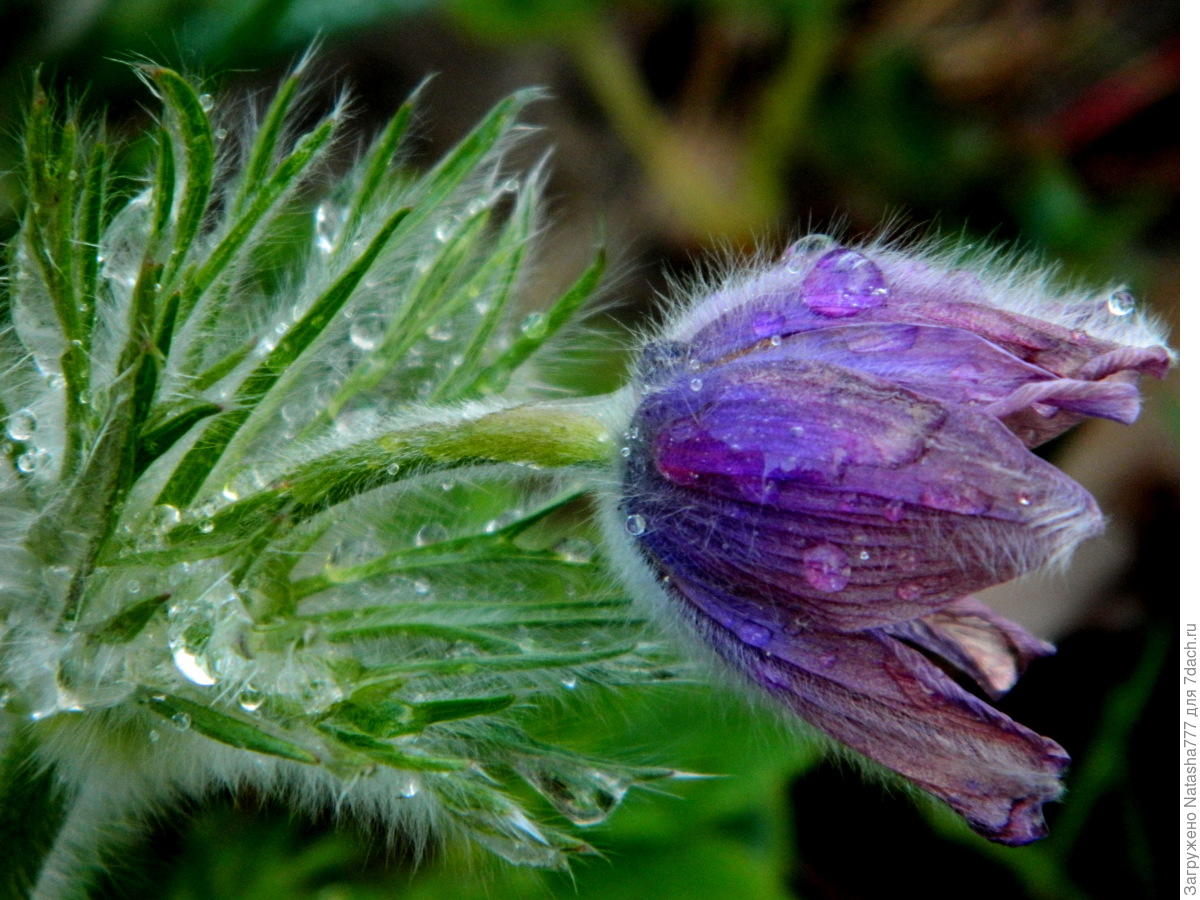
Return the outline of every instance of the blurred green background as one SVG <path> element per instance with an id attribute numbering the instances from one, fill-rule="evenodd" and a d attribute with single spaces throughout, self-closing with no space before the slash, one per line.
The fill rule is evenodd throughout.
<path id="1" fill-rule="evenodd" d="M 829 0 L 644 0 L 8 0 L 0 4 L 0 173 L 14 169 L 18 124 L 35 68 L 122 134 L 146 122 L 147 96 L 124 62 L 145 56 L 207 77 L 213 94 L 262 95 L 315 39 L 323 82 L 313 109 L 344 87 L 352 92 L 364 136 L 376 128 L 429 72 L 416 160 L 435 158 L 499 98 L 520 85 L 544 85 L 550 94 L 529 116 L 542 131 L 515 151 L 528 164 L 552 147 L 548 221 L 527 302 L 551 295 L 584 266 L 600 230 L 618 271 L 596 325 L 596 352 L 575 362 L 580 387 L 604 391 L 620 374 L 613 358 L 627 329 L 655 319 L 659 293 L 714 252 L 777 251 L 806 230 L 960 234 L 968 241 L 1012 243 L 1063 265 L 1064 276 L 1125 283 L 1173 330 L 1178 318 L 1178 6 L 1161 0 L 899 0 L 854 3 Z M 1107 536 L 1080 551 L 1068 575 L 999 588 L 988 602 L 1060 643 L 1060 655 L 1037 664 L 1001 708 L 1067 746 L 1074 758 L 1067 802 L 1050 810 L 1051 839 L 1019 850 L 990 846 L 943 813 L 825 761 L 764 714 L 708 686 L 623 696 L 586 694 L 552 726 L 572 735 L 587 732 L 625 758 L 727 776 L 675 784 L 667 796 L 637 795 L 587 837 L 605 853 L 566 875 L 512 870 L 452 847 L 414 859 L 411 848 L 325 817 L 297 817 L 247 794 L 164 816 L 144 842 L 120 854 L 101 896 L 128 898 L 654 898 L 1095 897 L 1175 896 L 1174 770 L 1158 758 L 1176 702 L 1172 672 L 1178 539 L 1178 391 L 1175 376 L 1147 388 L 1146 413 L 1134 429 L 1093 422 L 1049 447 L 1046 454 L 1096 494 L 1112 521 Z M 0 174 L 0 233 L 11 231 L 16 180 Z"/>

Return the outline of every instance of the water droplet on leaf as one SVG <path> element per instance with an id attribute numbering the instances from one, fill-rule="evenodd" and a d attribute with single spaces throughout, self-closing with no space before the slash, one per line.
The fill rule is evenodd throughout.
<path id="1" fill-rule="evenodd" d="M 237 701 L 240 708 L 248 712 L 255 712 L 261 708 L 265 700 L 265 695 L 260 691 L 253 688 L 247 687 L 238 694 Z"/>
<path id="2" fill-rule="evenodd" d="M 319 203 L 314 212 L 314 242 L 319 252 L 326 255 L 332 253 L 337 235 L 339 214 L 335 206 L 330 201 L 326 200 Z"/>
<path id="3" fill-rule="evenodd" d="M 385 335 L 388 322 L 387 317 L 377 314 L 365 314 L 356 317 L 350 325 L 349 336 L 351 343 L 356 347 L 365 351 L 376 350 L 381 344 Z"/>
<path id="4" fill-rule="evenodd" d="M 193 653 L 187 646 L 181 643 L 173 649 L 172 657 L 177 668 L 183 676 L 196 685 L 209 686 L 216 684 L 216 679 L 209 670 L 205 661 L 199 656 Z"/>
<path id="5" fill-rule="evenodd" d="M 532 339 L 536 339 L 545 335 L 547 328 L 546 316 L 541 312 L 532 312 L 521 322 L 520 329 L 521 333 L 526 337 Z"/>
<path id="6" fill-rule="evenodd" d="M 16 441 L 25 441 L 32 437 L 36 431 L 38 424 L 37 419 L 33 412 L 27 408 L 23 408 L 14 412 L 8 417 L 6 429 L 9 437 Z"/>

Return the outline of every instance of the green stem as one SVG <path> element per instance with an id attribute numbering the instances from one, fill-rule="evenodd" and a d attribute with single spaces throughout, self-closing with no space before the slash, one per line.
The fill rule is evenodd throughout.
<path id="1" fill-rule="evenodd" d="M 105 563 L 155 564 L 201 558 L 232 551 L 257 557 L 261 549 L 256 540 L 269 529 L 274 538 L 336 505 L 384 485 L 441 471 L 506 463 L 533 469 L 605 466 L 616 450 L 603 416 L 607 398 L 590 401 L 545 401 L 500 408 L 482 405 L 431 412 L 429 418 L 363 436 L 360 440 L 298 463 L 284 470 L 269 486 L 222 507 L 208 519 L 179 524 L 166 535 L 168 548 L 131 557 L 106 557 Z"/>

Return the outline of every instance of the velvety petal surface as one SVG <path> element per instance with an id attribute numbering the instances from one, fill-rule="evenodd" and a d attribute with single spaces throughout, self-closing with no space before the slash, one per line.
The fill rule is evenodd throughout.
<path id="1" fill-rule="evenodd" d="M 1036 638 L 1019 625 L 997 615 L 973 597 L 964 597 L 930 615 L 886 629 L 888 633 L 935 655 L 970 677 L 994 700 L 1010 691 L 1031 660 L 1055 653 L 1053 645 Z"/>
<path id="2" fill-rule="evenodd" d="M 1164 346 L 1126 347 L 1069 327 L 990 305 L 983 284 L 970 273 L 937 271 L 887 255 L 878 261 L 857 251 L 834 247 L 821 254 L 799 253 L 751 283 L 713 295 L 707 304 L 720 313 L 691 336 L 686 363 L 698 372 L 748 354 L 773 354 L 782 358 L 819 358 L 879 375 L 934 398 L 952 402 L 985 404 L 1031 447 L 1047 441 L 1091 415 L 1129 423 L 1138 415 L 1139 403 L 1134 381 L 1139 373 L 1163 377 L 1172 359 Z"/>
<path id="3" fill-rule="evenodd" d="M 642 439 L 632 445 L 624 510 L 646 522 L 638 541 L 668 568 L 707 588 L 762 608 L 769 617 L 809 626 L 849 632 L 918 618 L 980 588 L 1003 581 L 1044 562 L 1101 524 L 1096 506 L 1084 489 L 1032 454 L 995 418 L 958 406 L 940 404 L 869 375 L 826 364 L 752 359 L 734 361 L 690 380 L 685 378 L 646 399 L 635 421 Z"/>
<path id="4" fill-rule="evenodd" d="M 1042 805 L 1061 796 L 1060 778 L 1070 759 L 1060 745 L 1024 727 L 962 689 L 920 653 L 885 632 L 875 630 L 854 634 L 834 634 L 818 631 L 776 632 L 742 618 L 722 599 L 683 581 L 676 584 L 691 606 L 695 622 L 721 656 L 800 717 L 852 749 L 898 773 L 948 803 L 974 830 L 997 842 L 1021 846 L 1046 835 Z"/>

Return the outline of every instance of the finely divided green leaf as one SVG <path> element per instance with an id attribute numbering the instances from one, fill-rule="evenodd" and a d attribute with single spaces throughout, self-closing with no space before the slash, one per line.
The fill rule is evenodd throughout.
<path id="1" fill-rule="evenodd" d="M 183 507 L 192 500 L 236 433 L 284 372 L 323 331 L 352 293 L 410 210 L 402 209 L 395 212 L 383 225 L 364 250 L 313 304 L 300 320 L 295 323 L 266 358 L 244 380 L 235 394 L 234 408 L 220 415 L 207 428 L 181 461 L 160 494 L 158 502 Z"/>
<path id="2" fill-rule="evenodd" d="M 483 369 L 463 392 L 466 396 L 499 393 L 505 389 L 514 372 L 565 325 L 569 322 L 592 294 L 599 283 L 605 267 L 605 253 L 601 248 L 593 261 L 577 280 L 555 303 L 546 313 L 533 315 L 542 315 L 537 328 L 527 328 L 497 360 Z"/>
<path id="3" fill-rule="evenodd" d="M 262 730 L 258 727 L 241 719 L 219 712 L 211 707 L 169 694 L 147 692 L 143 699 L 148 707 L 178 727 L 188 728 L 215 740 L 237 748 L 308 764 L 317 764 L 320 760 L 314 754 L 300 746 Z"/>

